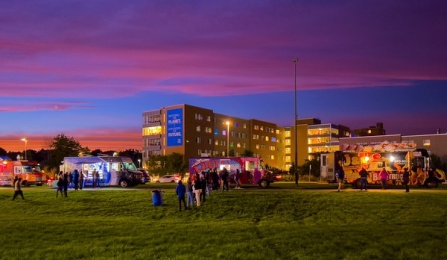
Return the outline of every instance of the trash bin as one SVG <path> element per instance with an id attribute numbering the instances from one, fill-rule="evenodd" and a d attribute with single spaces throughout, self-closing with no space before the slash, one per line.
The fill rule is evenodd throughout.
<path id="1" fill-rule="evenodd" d="M 160 206 L 162 205 L 162 201 L 161 190 L 157 189 L 153 190 L 152 191 L 152 197 L 153 205 L 156 206 Z"/>

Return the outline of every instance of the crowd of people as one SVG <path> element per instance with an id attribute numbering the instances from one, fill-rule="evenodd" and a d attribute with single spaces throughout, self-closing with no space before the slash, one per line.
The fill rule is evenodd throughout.
<path id="1" fill-rule="evenodd" d="M 69 186 L 72 185 L 75 191 L 82 190 L 85 186 L 85 180 L 87 173 L 83 173 L 83 171 L 79 171 L 76 169 L 72 172 L 65 172 L 61 171 L 56 175 L 57 183 L 57 191 L 56 196 L 57 198 L 60 192 L 61 196 L 67 197 L 67 191 Z M 100 187 L 100 179 L 99 174 L 95 169 L 92 173 L 92 185 L 95 189 Z"/>
<path id="2" fill-rule="evenodd" d="M 343 189 L 343 185 L 346 179 L 345 173 L 342 166 L 342 162 L 339 160 L 337 167 L 336 176 L 338 183 L 338 187 L 337 191 L 341 191 Z M 359 172 L 360 187 L 360 191 L 366 190 L 367 192 L 368 188 L 367 186 L 368 182 L 369 172 L 363 166 Z M 380 171 L 379 176 L 382 190 L 387 190 L 387 184 L 389 180 L 389 173 L 384 166 Z M 409 192 L 410 172 L 409 174 L 408 168 L 405 167 L 403 172 L 401 182 L 405 186 L 406 192 Z M 430 179 L 430 171 L 435 171 L 431 167 L 428 173 Z"/>
<path id="3" fill-rule="evenodd" d="M 215 167 L 214 169 L 195 174 L 187 179 L 186 185 L 185 186 L 180 179 L 176 188 L 176 194 L 178 198 L 179 208 L 180 212 L 182 209 L 182 204 L 185 209 L 191 209 L 195 204 L 198 208 L 206 201 L 206 197 L 211 195 L 212 191 L 229 191 L 230 175 L 227 169 L 223 168 L 219 173 Z M 236 189 L 240 189 L 240 172 L 238 169 L 233 176 L 236 185 Z"/>

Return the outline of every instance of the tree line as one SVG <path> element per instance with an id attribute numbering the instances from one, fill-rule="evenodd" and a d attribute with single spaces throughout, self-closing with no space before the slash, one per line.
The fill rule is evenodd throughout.
<path id="1" fill-rule="evenodd" d="M 25 151 L 27 160 L 38 162 L 43 170 L 48 174 L 58 172 L 61 164 L 65 157 L 72 157 L 89 155 L 96 156 L 103 154 L 112 156 L 113 155 L 125 156 L 130 157 L 137 166 L 142 166 L 138 164 L 141 162 L 141 152 L 131 149 L 119 152 L 113 151 L 103 151 L 99 149 L 96 149 L 92 151 L 87 147 L 82 147 L 80 143 L 72 137 L 69 137 L 63 134 L 59 134 L 53 138 L 49 144 L 48 149 L 42 149 L 38 151 L 29 149 Z M 23 152 L 8 152 L 4 149 L 0 147 L 0 156 L 7 156 L 13 160 L 25 158 Z"/>

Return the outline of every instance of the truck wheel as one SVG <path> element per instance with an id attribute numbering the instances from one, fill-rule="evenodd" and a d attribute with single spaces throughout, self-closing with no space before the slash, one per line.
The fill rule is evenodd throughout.
<path id="1" fill-rule="evenodd" d="M 120 182 L 120 186 L 124 188 L 128 187 L 128 182 L 125 180 L 121 180 Z"/>
<path id="2" fill-rule="evenodd" d="M 427 179 L 425 183 L 425 187 L 430 188 L 437 188 L 438 186 L 438 182 L 434 179 L 433 179 L 429 178 L 431 179 Z"/>
<path id="3" fill-rule="evenodd" d="M 259 182 L 259 186 L 262 188 L 267 188 L 269 186 L 269 182 L 266 180 L 260 180 Z"/>
<path id="4" fill-rule="evenodd" d="M 362 183 L 361 179 L 358 179 L 354 181 L 353 184 L 353 188 L 356 188 L 357 189 L 361 187 Z"/>

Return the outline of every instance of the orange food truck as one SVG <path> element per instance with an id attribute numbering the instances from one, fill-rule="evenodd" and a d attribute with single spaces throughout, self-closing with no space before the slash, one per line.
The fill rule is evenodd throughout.
<path id="1" fill-rule="evenodd" d="M 429 168 L 434 168 L 427 149 L 417 149 L 414 143 L 395 143 L 383 142 L 383 143 L 372 145 L 346 145 L 342 146 L 342 150 L 330 153 L 324 153 L 320 155 L 320 175 L 321 179 L 331 182 L 336 182 L 336 172 L 339 166 L 339 162 L 341 162 L 345 175 L 345 182 L 351 183 L 355 189 L 360 187 L 360 179 L 359 172 L 363 166 L 369 173 L 368 184 L 380 184 L 380 172 L 383 167 L 388 171 L 389 175 L 388 184 L 402 185 L 402 177 L 404 168 L 407 168 L 410 173 L 410 185 L 416 185 L 430 187 L 437 187 L 439 183 L 445 182 L 446 176 L 442 170 L 437 169 L 433 172 L 433 176 L 429 176 Z"/>
<path id="2" fill-rule="evenodd" d="M 40 186 L 45 182 L 45 176 L 42 172 L 40 168 L 38 163 L 34 161 L 22 160 L 17 161 L 13 161 L 8 157 L 4 156 L 0 158 L 0 186 L 12 186 L 14 177 L 17 176 L 22 179 L 22 185 L 25 186 L 35 185 Z"/>

